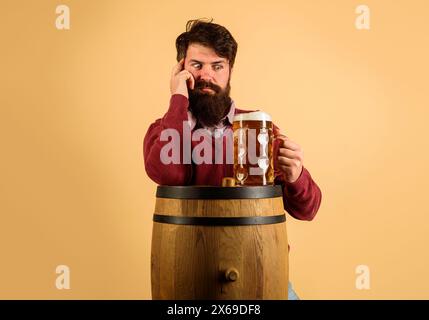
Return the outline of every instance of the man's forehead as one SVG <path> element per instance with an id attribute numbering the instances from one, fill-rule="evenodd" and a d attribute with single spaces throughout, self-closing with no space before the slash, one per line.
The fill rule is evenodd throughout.
<path id="1" fill-rule="evenodd" d="M 216 53 L 213 49 L 199 44 L 189 44 L 188 48 L 186 56 L 187 56 L 187 60 L 193 60 L 205 63 L 222 62 L 227 63 L 228 61 L 227 59 L 219 56 Z"/>

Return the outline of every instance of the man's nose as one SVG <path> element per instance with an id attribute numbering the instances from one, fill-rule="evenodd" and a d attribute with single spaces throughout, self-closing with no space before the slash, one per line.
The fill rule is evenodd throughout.
<path id="1" fill-rule="evenodd" d="M 211 66 L 207 65 L 209 66 L 205 66 L 199 70 L 199 75 L 198 73 L 199 78 L 203 80 L 208 82 L 212 82 L 214 74 L 214 72 L 211 67 Z"/>

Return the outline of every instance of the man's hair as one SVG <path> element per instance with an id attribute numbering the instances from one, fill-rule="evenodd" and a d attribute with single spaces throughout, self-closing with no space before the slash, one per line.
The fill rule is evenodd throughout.
<path id="1" fill-rule="evenodd" d="M 228 30 L 224 27 L 218 24 L 212 23 L 213 19 L 209 21 L 205 21 L 199 19 L 195 20 L 189 20 L 186 25 L 186 31 L 179 35 L 176 40 L 177 60 L 178 61 L 185 57 L 189 44 L 199 44 L 213 49 L 218 56 L 228 59 L 229 61 L 230 68 L 233 67 L 238 46 L 237 43 Z"/>

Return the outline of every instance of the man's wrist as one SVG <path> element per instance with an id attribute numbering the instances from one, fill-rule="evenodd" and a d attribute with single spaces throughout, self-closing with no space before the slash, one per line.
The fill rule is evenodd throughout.
<path id="1" fill-rule="evenodd" d="M 186 86 L 180 86 L 174 91 L 172 95 L 176 94 L 180 94 L 186 97 L 187 98 L 189 98 L 188 94 L 188 90 L 186 84 L 184 85 Z"/>

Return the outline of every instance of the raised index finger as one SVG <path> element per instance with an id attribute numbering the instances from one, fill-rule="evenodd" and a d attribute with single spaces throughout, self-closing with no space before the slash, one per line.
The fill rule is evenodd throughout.
<path id="1" fill-rule="evenodd" d="M 173 74 L 177 74 L 181 71 L 183 70 L 184 58 L 183 58 L 174 66 L 173 70 Z"/>

